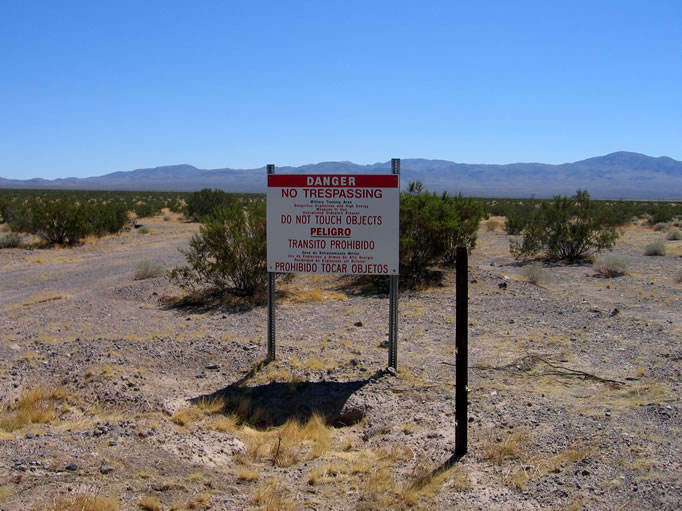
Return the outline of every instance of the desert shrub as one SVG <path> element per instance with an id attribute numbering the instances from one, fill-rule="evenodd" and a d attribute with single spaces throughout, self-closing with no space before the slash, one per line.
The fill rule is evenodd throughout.
<path id="1" fill-rule="evenodd" d="M 140 234 L 149 234 L 151 231 L 149 227 L 145 225 L 143 225 L 137 228 L 137 232 Z"/>
<path id="2" fill-rule="evenodd" d="M 521 271 L 521 275 L 529 282 L 535 285 L 537 285 L 541 282 L 549 280 L 549 274 L 547 270 L 540 265 L 536 263 L 532 263 L 528 265 L 523 267 Z"/>
<path id="3" fill-rule="evenodd" d="M 116 204 L 99 204 L 89 205 L 87 209 L 87 216 L 90 227 L 90 231 L 97 236 L 102 236 L 106 234 L 121 232 L 127 226 L 129 219 L 128 214 L 128 210 L 124 204 L 118 203 Z"/>
<path id="4" fill-rule="evenodd" d="M 79 242 L 91 232 L 91 226 L 87 215 L 88 205 L 78 203 L 72 197 L 60 196 L 53 200 L 35 200 L 30 206 L 30 232 L 53 244 L 72 245 Z"/>
<path id="5" fill-rule="evenodd" d="M 266 210 L 264 200 L 250 202 L 245 205 L 235 204 L 228 206 L 217 206 L 212 216 L 202 217 L 200 231 L 191 238 L 189 249 L 185 250 L 186 265 L 172 270 L 169 278 L 183 288 L 193 290 L 207 286 L 217 291 L 231 291 L 240 296 L 257 296 L 265 289 L 267 282 Z"/>
<path id="6" fill-rule="evenodd" d="M 671 229 L 667 232 L 666 236 L 666 240 L 673 241 L 675 241 L 682 240 L 682 232 L 678 229 Z"/>
<path id="7" fill-rule="evenodd" d="M 461 195 L 453 196 L 432 194 L 424 190 L 420 182 L 410 183 L 408 192 L 401 195 L 400 202 L 400 271 L 401 281 L 409 287 L 422 280 L 429 266 L 441 260 L 449 264 L 454 261 L 456 246 L 465 246 L 470 250 L 474 248 L 479 223 L 483 213 L 479 204 L 470 199 L 465 199 Z"/>
<path id="8" fill-rule="evenodd" d="M 154 216 L 155 212 L 153 205 L 147 202 L 143 202 L 135 205 L 133 209 L 137 218 L 143 218 L 150 217 Z"/>
<path id="9" fill-rule="evenodd" d="M 549 259 L 575 261 L 584 258 L 591 249 L 601 250 L 611 248 L 618 237 L 615 218 L 606 207 L 591 200 L 588 191 L 578 190 L 574 197 L 556 196 L 553 201 L 543 202 L 530 214 L 521 231 L 522 240 L 510 240 L 510 250 L 515 259 L 544 253 Z"/>
<path id="10" fill-rule="evenodd" d="M 622 275 L 627 271 L 627 264 L 623 258 L 613 255 L 608 255 L 602 257 L 596 258 L 593 264 L 593 268 L 597 274 L 605 278 L 610 278 Z"/>
<path id="11" fill-rule="evenodd" d="M 206 188 L 199 191 L 191 193 L 186 199 L 185 216 L 195 221 L 199 221 L 203 217 L 213 215 L 217 207 L 224 206 L 230 206 L 235 204 L 237 198 L 219 189 L 210 189 Z"/>
<path id="12" fill-rule="evenodd" d="M 166 272 L 165 268 L 160 263 L 153 261 L 143 261 L 138 263 L 134 276 L 134 280 L 141 280 L 160 277 L 164 275 Z"/>
<path id="13" fill-rule="evenodd" d="M 671 227 L 670 226 L 668 223 L 660 222 L 654 226 L 654 231 L 658 232 L 665 231 L 669 231 L 667 230 Z"/>
<path id="14" fill-rule="evenodd" d="M 664 256 L 666 253 L 666 249 L 664 241 L 660 239 L 647 245 L 646 245 L 644 253 L 647 256 Z"/>
<path id="15" fill-rule="evenodd" d="M 443 262 L 446 264 L 454 264 L 456 257 L 456 251 L 457 247 L 466 247 L 469 253 L 475 248 L 477 240 L 477 235 L 480 222 L 483 216 L 483 209 L 480 203 L 472 198 L 464 198 L 460 193 L 456 196 L 450 196 L 446 193 L 442 193 L 441 199 L 454 214 L 457 221 L 456 227 L 447 233 L 447 243 L 445 252 L 443 256 Z"/>
<path id="16" fill-rule="evenodd" d="M 21 242 L 21 238 L 18 234 L 14 233 L 9 233 L 11 234 L 6 234 L 0 237 L 0 248 L 16 248 L 20 246 Z"/>

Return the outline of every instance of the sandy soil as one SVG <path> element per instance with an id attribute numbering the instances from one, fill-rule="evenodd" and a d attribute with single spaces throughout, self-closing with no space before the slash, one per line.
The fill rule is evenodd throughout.
<path id="1" fill-rule="evenodd" d="M 442 286 L 401 294 L 397 376 L 387 371 L 388 297 L 349 292 L 343 279 L 327 276 L 298 276 L 282 287 L 277 307 L 277 361 L 265 365 L 266 308 L 178 306 L 174 301 L 182 293 L 163 277 L 134 281 L 137 264 L 150 259 L 170 269 L 184 261 L 180 251 L 198 225 L 153 219 L 147 235 L 134 231 L 85 243 L 72 249 L 0 249 L 0 400 L 0 510 L 59 509 L 83 501 L 95 509 L 240 509 L 350 510 L 355 509 L 679 509 L 682 505 L 682 419 L 680 398 L 682 285 L 673 278 L 682 268 L 682 241 L 668 241 L 666 257 L 644 257 L 644 246 L 662 235 L 644 227 L 629 227 L 613 251 L 629 263 L 626 275 L 612 279 L 598 278 L 590 265 L 549 266 L 538 286 L 524 280 L 524 268 L 509 256 L 507 234 L 480 230 L 479 245 L 470 258 L 470 397 L 469 454 L 449 467 L 446 463 L 454 453 L 454 273 L 447 272 Z M 20 419 L 32 389 L 36 408 L 49 412 L 43 424 Z"/>

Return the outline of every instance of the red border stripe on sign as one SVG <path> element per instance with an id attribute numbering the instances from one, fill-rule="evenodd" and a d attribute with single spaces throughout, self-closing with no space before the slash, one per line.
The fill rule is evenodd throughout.
<path id="1" fill-rule="evenodd" d="M 268 187 L 289 187 L 296 188 L 321 187 L 325 188 L 332 187 L 355 188 L 397 188 L 399 185 L 399 176 L 395 174 L 367 175 L 345 174 L 271 174 L 267 176 L 268 180 Z"/>

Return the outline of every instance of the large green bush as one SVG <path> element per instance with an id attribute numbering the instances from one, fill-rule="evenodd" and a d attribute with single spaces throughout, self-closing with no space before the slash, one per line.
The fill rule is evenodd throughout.
<path id="1" fill-rule="evenodd" d="M 481 206 L 471 199 L 465 199 L 460 195 L 452 197 L 446 194 L 439 195 L 425 191 L 420 182 L 408 185 L 408 192 L 401 195 L 400 202 L 400 269 L 401 281 L 409 287 L 419 282 L 425 275 L 429 266 L 442 261 L 448 263 L 454 262 L 455 248 L 462 245 L 470 250 L 475 246 L 478 227 L 483 214 Z"/>
<path id="2" fill-rule="evenodd" d="M 264 201 L 260 200 L 243 205 L 238 203 L 227 206 L 218 206 L 211 216 L 204 216 L 201 221 L 200 232 L 192 237 L 189 248 L 183 252 L 186 258 L 186 265 L 173 270 L 170 275 L 171 280 L 186 289 L 194 291 L 201 288 L 210 288 L 216 291 L 231 291 L 240 296 L 261 296 L 267 285 L 266 209 Z"/>
<path id="3" fill-rule="evenodd" d="M 582 259 L 593 249 L 598 251 L 612 247 L 619 235 L 616 230 L 617 220 L 608 208 L 591 200 L 588 191 L 578 190 L 574 197 L 557 196 L 551 201 L 543 202 L 531 212 L 521 231 L 521 240 L 513 239 L 510 243 L 510 250 L 516 259 L 542 254 L 551 259 L 557 260 L 576 261 Z"/>

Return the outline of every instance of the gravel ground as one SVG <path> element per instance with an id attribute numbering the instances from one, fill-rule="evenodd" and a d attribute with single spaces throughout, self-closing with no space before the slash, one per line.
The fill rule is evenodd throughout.
<path id="1" fill-rule="evenodd" d="M 314 510 L 391 509 L 679 509 L 682 504 L 682 459 L 680 391 L 682 285 L 673 279 L 682 263 L 682 241 L 669 241 L 665 257 L 645 257 L 643 247 L 661 235 L 643 227 L 629 227 L 612 252 L 628 262 L 627 274 L 613 279 L 598 278 L 590 265 L 545 266 L 546 276 L 536 286 L 524 280 L 524 268 L 509 256 L 507 234 L 480 229 L 479 245 L 470 258 L 470 386 L 469 453 L 452 465 L 447 464 L 454 451 L 454 274 L 446 269 L 442 286 L 400 294 L 398 373 L 387 371 L 388 297 L 350 292 L 344 280 L 329 276 L 299 276 L 281 287 L 277 307 L 277 360 L 266 365 L 266 308 L 177 306 L 181 292 L 163 277 L 134 281 L 137 264 L 148 259 L 170 268 L 179 265 L 195 224 L 149 220 L 150 234 L 130 232 L 67 249 L 0 250 L 0 424 L 11 416 L 20 396 L 37 387 L 66 397 L 43 401 L 57 407 L 49 422 L 0 428 L 0 510 L 43 509 L 82 499 L 108 498 L 122 509 L 299 509 Z M 318 414 L 328 423 L 309 433 L 292 433 L 292 420 L 311 425 Z"/>

